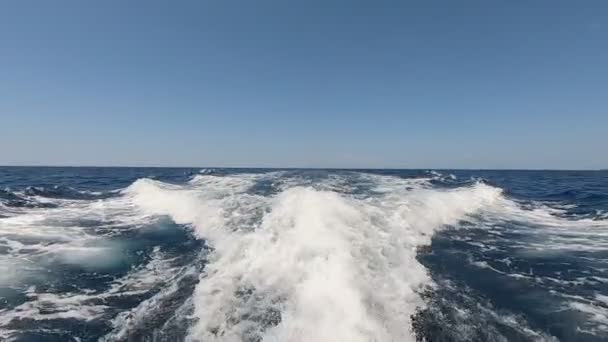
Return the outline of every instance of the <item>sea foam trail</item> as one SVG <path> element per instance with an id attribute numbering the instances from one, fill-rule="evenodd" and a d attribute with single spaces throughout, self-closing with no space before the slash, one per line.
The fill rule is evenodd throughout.
<path id="1" fill-rule="evenodd" d="M 424 304 L 417 291 L 431 281 L 426 269 L 416 259 L 416 247 L 430 243 L 433 232 L 444 226 L 454 224 L 485 207 L 494 205 L 501 196 L 501 190 L 482 184 L 450 190 L 429 189 L 419 179 L 404 187 L 404 180 L 390 177 L 378 177 L 378 196 L 358 197 L 294 185 L 270 197 L 249 194 L 246 190 L 256 181 L 254 176 L 219 177 L 203 175 L 197 177 L 186 186 L 176 186 L 150 180 L 139 180 L 124 191 L 147 215 L 168 215 L 178 223 L 191 225 L 197 236 L 208 241 L 214 250 L 193 296 L 195 325 L 190 329 L 188 340 L 246 341 L 250 340 L 277 341 L 411 341 L 415 339 L 411 329 L 411 315 Z"/>

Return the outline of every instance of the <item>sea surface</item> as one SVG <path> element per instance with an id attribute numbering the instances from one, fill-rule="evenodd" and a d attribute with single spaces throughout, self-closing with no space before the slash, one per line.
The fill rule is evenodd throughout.
<path id="1" fill-rule="evenodd" d="M 0 167 L 0 341 L 425 341 L 608 341 L 608 171 L 349 170 L 276 170 L 254 169 Z"/>

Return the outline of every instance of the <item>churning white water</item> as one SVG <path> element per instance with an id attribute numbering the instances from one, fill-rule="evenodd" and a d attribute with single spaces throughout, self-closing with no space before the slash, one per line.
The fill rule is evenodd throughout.
<path id="1" fill-rule="evenodd" d="M 177 223 L 190 225 L 198 237 L 207 241 L 213 251 L 193 295 L 194 322 L 187 339 L 194 341 L 236 341 L 260 339 L 264 341 L 402 341 L 415 340 L 411 328 L 411 315 L 424 304 L 417 291 L 431 282 L 426 270 L 416 259 L 416 251 L 419 246 L 429 244 L 434 232 L 444 226 L 454 224 L 479 210 L 496 204 L 502 195 L 500 190 L 480 183 L 451 190 L 431 189 L 424 179 L 407 180 L 389 177 L 366 176 L 371 187 L 368 195 L 326 190 L 340 187 L 340 179 L 315 187 L 303 186 L 295 182 L 283 184 L 280 191 L 270 196 L 263 196 L 247 191 L 259 177 L 273 177 L 267 174 L 224 177 L 198 175 L 187 185 L 173 185 L 146 179 L 138 181 L 124 191 L 146 215 L 168 215 Z"/>

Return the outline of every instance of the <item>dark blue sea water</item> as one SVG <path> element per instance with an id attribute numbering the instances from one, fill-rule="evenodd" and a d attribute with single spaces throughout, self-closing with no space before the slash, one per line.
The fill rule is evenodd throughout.
<path id="1" fill-rule="evenodd" d="M 0 167 L 0 341 L 486 341 L 608 341 L 608 171 L 330 170 L 272 170 L 256 169 Z"/>

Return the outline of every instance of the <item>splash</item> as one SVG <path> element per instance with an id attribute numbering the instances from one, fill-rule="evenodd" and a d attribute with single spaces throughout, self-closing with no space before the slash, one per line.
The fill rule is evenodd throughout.
<path id="1" fill-rule="evenodd" d="M 195 325 L 189 331 L 188 340 L 247 341 L 253 340 L 274 341 L 362 341 L 415 340 L 411 327 L 411 315 L 424 304 L 418 290 L 431 282 L 426 270 L 415 258 L 418 246 L 429 244 L 434 232 L 447 225 L 452 225 L 483 208 L 494 204 L 501 195 L 501 190 L 482 184 L 451 190 L 429 189 L 422 180 L 410 181 L 389 177 L 378 177 L 376 195 L 358 196 L 291 184 L 272 197 L 257 196 L 247 192 L 252 183 L 252 177 L 220 177 L 197 175 L 187 186 L 176 186 L 150 180 L 140 180 L 125 191 L 145 213 L 151 215 L 168 215 L 178 223 L 190 225 L 199 237 L 208 241 L 214 251 L 193 295 Z"/>

